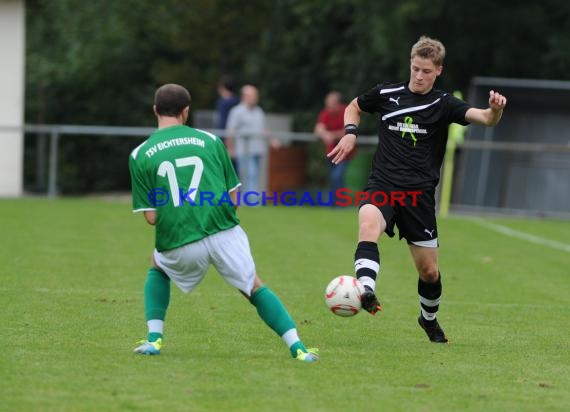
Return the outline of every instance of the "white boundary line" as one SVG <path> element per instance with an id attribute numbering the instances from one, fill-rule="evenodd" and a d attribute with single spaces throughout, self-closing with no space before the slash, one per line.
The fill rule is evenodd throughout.
<path id="1" fill-rule="evenodd" d="M 554 249 L 570 253 L 570 244 L 560 242 L 544 238 L 515 230 L 505 226 L 480 219 L 471 219 L 471 221 L 481 226 L 507 236 L 541 245 Z"/>

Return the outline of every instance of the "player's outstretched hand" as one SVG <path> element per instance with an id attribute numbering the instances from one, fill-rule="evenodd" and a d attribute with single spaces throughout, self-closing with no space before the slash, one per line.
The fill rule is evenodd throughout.
<path id="1" fill-rule="evenodd" d="M 506 97 L 497 92 L 491 90 L 489 94 L 489 106 L 492 110 L 496 111 L 503 110 L 506 105 L 507 101 Z"/>
<path id="2" fill-rule="evenodd" d="M 327 154 L 327 156 L 334 164 L 338 164 L 344 160 L 352 151 L 354 148 L 356 140 L 356 136 L 352 134 L 347 134 L 342 138 L 332 151 Z"/>

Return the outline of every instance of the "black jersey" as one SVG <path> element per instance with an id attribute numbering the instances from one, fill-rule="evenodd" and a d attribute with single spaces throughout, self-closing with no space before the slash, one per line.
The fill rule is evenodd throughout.
<path id="1" fill-rule="evenodd" d="M 467 125 L 465 115 L 470 105 L 445 92 L 435 89 L 424 95 L 412 93 L 409 89 L 407 83 L 382 83 L 357 98 L 358 106 L 364 111 L 378 114 L 379 130 L 379 141 L 368 183 L 385 183 L 395 187 L 421 189 L 433 188 L 438 185 L 441 166 L 445 152 L 448 125 L 452 123 Z"/>

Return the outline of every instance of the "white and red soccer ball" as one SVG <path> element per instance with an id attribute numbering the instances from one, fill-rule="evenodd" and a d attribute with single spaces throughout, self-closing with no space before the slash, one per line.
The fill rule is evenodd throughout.
<path id="1" fill-rule="evenodd" d="M 361 300 L 361 296 L 364 291 L 363 285 L 354 277 L 346 275 L 342 275 L 335 278 L 327 285 L 325 293 L 325 300 L 327 305 L 332 312 L 338 316 L 347 317 L 354 316 L 362 309 Z"/>

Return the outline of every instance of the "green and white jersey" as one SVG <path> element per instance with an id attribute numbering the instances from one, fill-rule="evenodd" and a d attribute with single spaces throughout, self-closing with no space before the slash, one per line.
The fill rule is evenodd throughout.
<path id="1" fill-rule="evenodd" d="M 133 150 L 129 158 L 129 167 L 132 185 L 133 212 L 156 210 L 155 248 L 159 251 L 170 250 L 202 239 L 208 236 L 233 227 L 239 224 L 235 209 L 231 202 L 228 192 L 236 189 L 240 183 L 223 142 L 217 137 L 207 132 L 181 125 L 157 130 L 144 142 Z"/>

